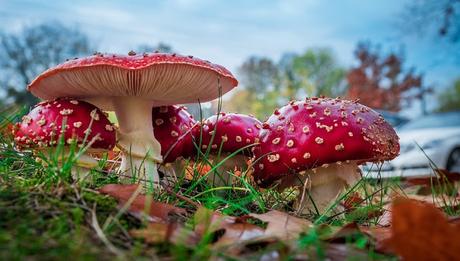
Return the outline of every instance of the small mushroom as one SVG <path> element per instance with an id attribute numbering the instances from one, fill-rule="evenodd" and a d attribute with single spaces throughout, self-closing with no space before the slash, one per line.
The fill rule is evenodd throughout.
<path id="1" fill-rule="evenodd" d="M 34 107 L 28 114 L 23 117 L 22 122 L 18 123 L 13 132 L 16 146 L 21 149 L 27 149 L 47 154 L 59 144 L 60 140 L 63 141 L 64 151 L 60 161 L 67 161 L 69 157 L 76 153 L 83 147 L 88 147 L 83 154 L 77 157 L 72 169 L 72 174 L 74 179 L 82 179 L 88 174 L 90 169 L 97 166 L 97 161 L 89 154 L 108 151 L 113 149 L 116 143 L 116 130 L 101 110 L 91 104 L 83 101 L 66 99 L 57 99 L 59 100 L 41 102 Z M 70 149 L 73 144 L 79 145 L 74 152 Z"/>
<path id="2" fill-rule="evenodd" d="M 52 99 L 60 97 L 76 97 L 86 100 L 107 111 L 115 111 L 119 125 L 118 141 L 117 145 L 123 153 L 120 172 L 130 176 L 134 176 L 141 180 L 148 176 L 149 184 L 158 185 L 159 179 L 157 168 L 157 163 L 162 163 L 161 148 L 160 144 L 154 135 L 151 117 L 152 107 L 168 105 L 210 101 L 229 91 L 237 85 L 237 81 L 229 71 L 223 67 L 191 56 L 184 56 L 175 54 L 155 53 L 138 54 L 131 52 L 127 55 L 105 54 L 100 53 L 88 57 L 68 61 L 46 71 L 40 75 L 28 86 L 28 90 L 41 99 Z"/>
<path id="3" fill-rule="evenodd" d="M 304 101 L 294 101 L 278 110 L 264 123 L 264 127 L 260 134 L 260 146 L 254 147 L 254 177 L 257 183 L 264 187 L 270 186 L 280 179 L 280 188 L 294 186 L 303 187 L 296 204 L 301 213 L 324 211 L 333 200 L 342 192 L 361 178 L 358 166 L 365 162 L 379 162 L 395 158 L 399 152 L 399 139 L 394 130 L 377 112 L 356 102 L 338 99 L 324 98 L 308 98 Z"/>
<path id="4" fill-rule="evenodd" d="M 209 180 L 214 184 L 222 185 L 231 183 L 231 177 L 228 172 L 236 169 L 243 171 L 247 169 L 247 161 L 252 157 L 251 146 L 258 143 L 259 132 L 262 127 L 262 123 L 254 117 L 242 114 L 222 112 L 205 120 L 201 129 L 197 127 L 194 135 L 197 143 L 199 143 L 200 134 L 202 138 L 201 143 L 201 148 L 204 153 L 209 150 L 209 159 L 213 164 L 217 164 L 237 151 L 238 153 L 232 156 L 220 165 L 217 169 L 217 173 L 209 176 Z"/>
<path id="5" fill-rule="evenodd" d="M 185 168 L 183 159 L 191 156 L 195 150 L 192 138 L 192 130 L 197 124 L 192 115 L 188 112 L 184 106 L 179 106 L 174 105 L 170 106 L 153 107 L 152 111 L 152 121 L 154 128 L 154 135 L 160 143 L 161 147 L 161 154 L 164 158 L 164 162 L 161 167 L 165 171 L 167 182 L 174 182 L 176 179 L 176 173 L 179 174 L 183 172 Z"/>

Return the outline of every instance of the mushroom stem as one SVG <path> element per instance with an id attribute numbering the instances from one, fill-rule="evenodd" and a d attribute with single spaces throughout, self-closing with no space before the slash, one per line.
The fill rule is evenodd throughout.
<path id="1" fill-rule="evenodd" d="M 311 170 L 307 170 L 305 174 L 300 174 L 295 178 L 287 178 L 283 179 L 280 185 L 280 189 L 293 186 L 297 186 L 301 188 L 300 193 L 294 205 L 298 212 L 302 214 L 321 214 L 328 209 L 329 206 L 334 203 L 343 192 L 360 180 L 361 174 L 356 162 L 349 162 L 351 163 L 336 164 L 331 164 Z"/>
<path id="2" fill-rule="evenodd" d="M 213 186 L 225 186 L 233 184 L 233 177 L 232 173 L 236 170 L 244 171 L 248 167 L 247 163 L 248 157 L 242 154 L 233 155 L 232 157 L 227 159 L 223 162 L 224 159 L 230 155 L 230 153 L 221 153 L 221 156 L 213 155 L 209 155 L 208 160 L 215 166 L 221 162 L 223 163 L 212 172 L 214 173 L 210 173 L 207 178 L 208 182 Z"/>
<path id="3" fill-rule="evenodd" d="M 91 170 L 92 169 L 98 166 L 98 161 L 90 155 L 86 153 L 84 153 L 77 158 L 72 162 L 71 171 L 72 179 L 75 181 L 83 181 L 88 177 Z M 58 155 L 58 165 L 61 169 L 69 160 L 69 156 L 76 157 L 76 153 L 71 153 L 69 148 L 65 148 L 61 155 Z M 52 148 L 48 153 L 55 153 L 55 148 Z"/>
<path id="4" fill-rule="evenodd" d="M 86 180 L 90 173 L 91 169 L 92 169 L 98 166 L 98 161 L 91 156 L 85 153 L 79 157 L 73 165 L 71 169 L 71 172 L 73 180 L 78 181 L 82 181 Z"/>
<path id="5" fill-rule="evenodd" d="M 161 148 L 160 144 L 154 137 L 151 115 L 152 105 L 152 101 L 144 100 L 140 97 L 121 97 L 115 99 L 113 104 L 119 125 L 118 147 L 122 150 L 122 161 L 119 172 L 129 177 L 136 177 L 137 181 L 147 180 L 157 185 L 159 184 L 159 176 L 157 170 L 157 163 L 162 163 Z"/>

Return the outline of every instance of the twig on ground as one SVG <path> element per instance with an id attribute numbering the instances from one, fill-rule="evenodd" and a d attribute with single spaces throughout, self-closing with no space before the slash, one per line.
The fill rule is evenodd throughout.
<path id="1" fill-rule="evenodd" d="M 95 204 L 91 212 L 92 217 L 92 221 L 91 224 L 96 233 L 99 238 L 106 246 L 109 250 L 110 251 L 119 257 L 123 257 L 125 255 L 119 250 L 109 241 L 104 233 L 101 228 L 97 219 L 95 208 L 96 206 Z"/>

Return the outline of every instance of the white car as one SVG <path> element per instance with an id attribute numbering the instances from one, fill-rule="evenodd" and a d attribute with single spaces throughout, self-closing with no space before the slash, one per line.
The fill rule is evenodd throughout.
<path id="1" fill-rule="evenodd" d="M 400 139 L 401 150 L 399 156 L 393 160 L 382 164 L 368 164 L 362 167 L 363 176 L 368 178 L 405 177 L 417 177 L 434 175 L 433 169 L 437 168 L 460 173 L 460 111 L 455 112 L 441 113 L 434 114 L 416 119 L 404 125 L 396 131 Z"/>

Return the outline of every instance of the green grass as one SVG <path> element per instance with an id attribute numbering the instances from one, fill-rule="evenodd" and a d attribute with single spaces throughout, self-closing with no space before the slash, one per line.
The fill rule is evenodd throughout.
<path id="1" fill-rule="evenodd" d="M 212 243 L 218 235 L 214 233 L 206 234 L 195 248 L 165 243 L 150 245 L 129 235 L 128 230 L 143 228 L 146 224 L 119 210 L 115 199 L 98 194 L 97 189 L 105 185 L 119 182 L 116 174 L 102 171 L 106 161 L 101 161 L 100 166 L 91 172 L 89 179 L 82 182 L 73 181 L 70 171 L 76 159 L 84 150 L 73 147 L 74 156 L 62 163 L 58 161 L 63 145 L 62 141 L 55 151 L 48 154 L 33 154 L 29 152 L 18 152 L 13 145 L 12 138 L 6 131 L 8 124 L 17 120 L 22 112 L 5 111 L 0 118 L 0 130 L 3 134 L 0 138 L 0 260 L 42 259 L 47 260 L 59 260 L 70 257 L 72 260 L 173 258 L 179 260 L 202 260 L 218 256 L 230 260 L 234 258 L 212 248 Z M 222 163 L 210 164 L 209 150 L 200 154 L 200 160 L 194 164 L 193 180 L 185 180 L 183 175 L 179 175 L 179 180 L 170 191 L 160 190 L 150 191 L 156 200 L 173 204 L 189 210 L 185 226 L 193 226 L 193 216 L 198 204 L 213 210 L 217 210 L 226 215 L 239 216 L 251 213 L 262 213 L 272 209 L 293 213 L 292 201 L 298 191 L 291 189 L 281 193 L 270 189 L 261 191 L 256 188 L 244 177 L 233 176 L 234 183 L 220 186 L 211 186 L 205 176 L 215 174 Z M 363 179 L 340 197 L 326 212 L 304 217 L 310 219 L 315 225 L 295 242 L 296 248 L 288 250 L 283 242 L 262 244 L 256 243 L 249 245 L 245 258 L 256 259 L 274 250 L 278 250 L 284 260 L 288 260 L 294 256 L 307 254 L 318 259 L 324 259 L 330 252 L 325 240 L 333 234 L 339 227 L 351 222 L 361 224 L 374 225 L 378 223 L 378 217 L 369 218 L 367 213 L 381 210 L 385 203 L 385 196 L 394 191 L 403 192 L 398 179 L 376 182 Z M 362 254 L 368 259 L 393 259 L 374 252 L 368 236 L 358 233 L 346 237 L 343 244 L 359 252 L 351 252 L 350 260 L 353 260 L 353 253 Z M 359 192 L 363 199 L 363 204 L 348 212 L 339 212 L 331 211 L 353 192 Z M 434 195 L 447 193 L 452 190 L 451 184 L 443 183 L 431 191 Z M 211 165 L 211 170 L 204 175 L 199 174 L 202 163 Z M 446 211 L 452 215 L 460 213 L 458 208 L 450 208 L 447 201 Z M 235 153 L 224 159 L 230 159 Z"/>

